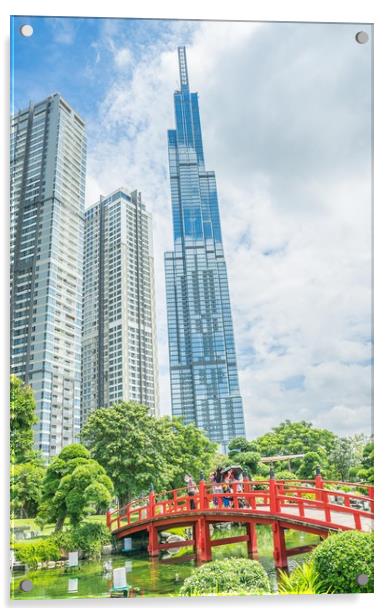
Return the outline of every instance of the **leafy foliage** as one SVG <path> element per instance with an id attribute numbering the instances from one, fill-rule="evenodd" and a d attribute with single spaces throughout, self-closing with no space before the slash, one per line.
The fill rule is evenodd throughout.
<path id="1" fill-rule="evenodd" d="M 307 452 L 304 457 L 299 466 L 297 473 L 300 478 L 312 478 L 315 474 L 317 468 L 321 466 L 321 462 L 323 461 L 318 453 L 314 452 Z"/>
<path id="2" fill-rule="evenodd" d="M 311 557 L 314 568 L 323 584 L 329 587 L 331 593 L 372 593 L 374 589 L 374 538 L 373 533 L 364 533 L 360 531 L 346 531 L 341 533 L 333 534 L 315 548 Z M 365 574 L 369 577 L 367 585 L 361 586 L 356 582 L 359 574 Z"/>
<path id="3" fill-rule="evenodd" d="M 34 517 L 37 513 L 41 499 L 42 493 L 43 480 L 45 473 L 43 466 L 33 461 L 14 465 L 11 465 L 10 491 L 11 511 L 13 517 L 25 518 Z"/>
<path id="4" fill-rule="evenodd" d="M 232 558 L 219 561 L 210 562 L 200 567 L 193 575 L 186 579 L 180 590 L 180 595 L 185 596 L 189 596 L 215 594 L 235 594 L 250 593 L 263 594 L 271 592 L 270 583 L 266 572 L 264 568 L 259 562 L 242 558 Z"/>
<path id="5" fill-rule="evenodd" d="M 115 491 L 121 503 L 125 503 L 131 498 L 149 490 L 150 484 L 158 491 L 183 485 L 183 477 L 186 472 L 198 477 L 201 471 L 207 471 L 217 447 L 193 424 L 185 425 L 178 419 L 171 420 L 165 417 L 160 419 L 150 415 L 147 408 L 135 402 L 122 402 L 111 407 L 98 409 L 90 415 L 82 431 L 82 440 L 89 448 L 93 457 L 105 468 L 115 487 Z"/>
<path id="6" fill-rule="evenodd" d="M 35 411 L 35 402 L 32 390 L 30 386 L 24 384 L 23 381 L 14 375 L 11 375 L 10 380 L 10 443 L 11 463 L 18 464 L 28 462 L 35 458 L 36 454 L 33 450 L 33 426 L 38 420 Z"/>
<path id="7" fill-rule="evenodd" d="M 77 525 L 89 513 L 97 509 L 105 509 L 110 503 L 112 498 L 113 484 L 100 464 L 91 458 L 89 451 L 83 445 L 77 444 L 65 446 L 59 455 L 54 458 L 48 467 L 43 485 L 42 500 L 38 515 L 39 519 L 43 522 L 56 522 L 56 530 L 61 530 L 66 516 L 69 516 L 70 521 L 73 526 Z"/>
<path id="8" fill-rule="evenodd" d="M 235 452 L 242 453 L 254 450 L 256 449 L 251 442 L 244 437 L 235 437 L 230 441 L 228 445 L 228 449 L 229 457 L 231 457 Z"/>
<path id="9" fill-rule="evenodd" d="M 60 559 L 60 550 L 52 537 L 29 543 L 15 543 L 14 547 L 17 560 L 26 564 L 33 569 L 37 567 L 38 563 L 44 563 L 50 561 L 56 561 Z"/>
<path id="10" fill-rule="evenodd" d="M 328 461 L 328 456 L 332 452 L 337 438 L 335 434 L 327 430 L 316 428 L 309 422 L 304 421 L 298 422 L 293 422 L 286 420 L 266 434 L 252 441 L 262 456 L 301 454 L 315 453 L 318 457 L 317 462 L 325 472 L 329 466 Z M 312 465 L 302 465 L 302 459 L 290 460 L 291 470 L 301 478 L 305 478 L 302 474 L 312 470 Z M 284 470 L 286 465 L 282 461 L 275 463 L 275 471 Z"/>
<path id="11" fill-rule="evenodd" d="M 180 419 L 163 417 L 160 421 L 163 426 L 165 433 L 164 441 L 165 445 L 165 456 L 170 467 L 169 479 L 166 487 L 170 488 L 174 488 L 183 486 L 183 478 L 185 472 L 191 475 L 196 479 L 200 477 L 202 473 L 207 473 L 210 468 L 217 449 L 217 445 L 211 442 L 201 429 L 197 428 L 193 423 L 185 425 Z"/>
<path id="12" fill-rule="evenodd" d="M 348 437 L 337 437 L 334 448 L 329 455 L 329 462 L 333 472 L 332 474 L 334 479 L 339 479 L 343 481 L 354 481 L 359 480 L 359 470 L 362 463 L 364 448 L 367 442 L 367 437 L 362 434 L 358 434 Z"/>
<path id="13" fill-rule="evenodd" d="M 247 471 L 250 475 L 258 473 L 261 465 L 260 460 L 260 454 L 255 451 L 246 451 L 232 454 L 232 461 L 239 464 L 243 469 Z"/>
<path id="14" fill-rule="evenodd" d="M 86 522 L 66 531 L 60 531 L 53 534 L 53 539 L 55 543 L 62 551 L 66 553 L 70 551 L 81 550 L 87 558 L 97 558 L 101 553 L 103 545 L 109 544 L 112 540 L 111 535 L 105 524 L 97 522 Z"/>
<path id="15" fill-rule="evenodd" d="M 373 441 L 366 442 L 368 437 L 363 434 L 357 434 L 347 437 L 340 437 L 330 431 L 314 427 L 311 423 L 305 421 L 297 422 L 286 420 L 269 432 L 251 441 L 247 441 L 244 437 L 237 437 L 229 443 L 228 450 L 230 461 L 239 463 L 247 468 L 252 475 L 267 477 L 270 469 L 261 462 L 261 458 L 279 455 L 304 454 L 305 458 L 299 458 L 288 461 L 278 461 L 274 463 L 274 470 L 278 473 L 284 471 L 292 471 L 299 479 L 312 478 L 318 465 L 321 469 L 322 475 L 328 479 L 346 481 L 373 483 Z M 256 459 L 255 453 L 259 454 Z"/>
<path id="16" fill-rule="evenodd" d="M 309 561 L 298 566 L 289 574 L 281 570 L 279 572 L 279 576 L 278 589 L 280 594 L 325 594 L 330 592 L 325 583 L 320 578 L 319 573 L 315 570 L 313 562 Z"/>
<path id="17" fill-rule="evenodd" d="M 372 484 L 374 481 L 374 445 L 372 441 L 367 443 L 363 451 L 361 465 L 357 472 L 358 478 L 368 483 Z"/>
<path id="18" fill-rule="evenodd" d="M 276 473 L 275 474 L 275 479 L 278 480 L 293 480 L 297 479 L 297 475 L 292 472 L 285 470 L 283 470 Z"/>

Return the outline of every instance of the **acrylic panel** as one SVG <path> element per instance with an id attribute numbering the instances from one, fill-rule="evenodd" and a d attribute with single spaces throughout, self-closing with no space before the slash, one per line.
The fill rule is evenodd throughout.
<path id="1" fill-rule="evenodd" d="M 327 594 L 374 592 L 373 535 L 374 490 L 372 408 L 372 24 L 340 23 L 246 22 L 13 16 L 11 22 L 10 258 L 11 262 L 10 338 L 11 406 L 11 595 L 12 599 L 128 598 L 231 595 Z"/>

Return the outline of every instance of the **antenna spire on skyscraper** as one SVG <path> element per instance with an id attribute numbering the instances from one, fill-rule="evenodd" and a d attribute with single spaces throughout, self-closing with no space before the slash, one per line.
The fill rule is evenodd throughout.
<path id="1" fill-rule="evenodd" d="M 188 73 L 186 55 L 186 50 L 185 46 L 179 46 L 178 49 L 179 66 L 180 78 L 181 87 L 183 90 L 183 86 L 187 88 L 189 87 Z"/>

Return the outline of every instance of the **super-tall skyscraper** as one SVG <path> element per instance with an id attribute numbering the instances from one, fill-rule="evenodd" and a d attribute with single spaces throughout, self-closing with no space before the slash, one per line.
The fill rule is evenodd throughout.
<path id="1" fill-rule="evenodd" d="M 84 122 L 59 94 L 54 94 L 41 102 L 15 114 L 11 123 L 11 371 L 32 386 L 36 401 L 37 424 L 35 428 L 36 447 L 47 457 L 59 453 L 62 448 L 76 439 L 80 424 L 81 340 L 81 312 L 86 143 Z"/>
<path id="2" fill-rule="evenodd" d="M 174 105 L 176 129 L 168 131 L 169 164 L 173 220 L 174 250 L 165 254 L 165 263 L 172 408 L 173 415 L 183 417 L 185 423 L 194 422 L 225 450 L 231 438 L 245 435 L 243 408 L 239 387 L 227 273 L 222 242 L 215 174 L 205 168 L 197 93 L 190 92 L 185 47 L 178 47 L 181 90 L 174 93 Z"/>
<path id="3" fill-rule="evenodd" d="M 147 406 L 153 414 L 158 414 L 158 385 L 155 318 L 154 273 L 152 233 L 152 220 L 137 190 L 131 192 L 124 188 L 120 188 L 87 209 L 85 215 L 85 236 L 83 304 L 82 381 L 82 425 L 92 410 L 101 407 L 107 407 L 118 401 L 134 400 Z"/>

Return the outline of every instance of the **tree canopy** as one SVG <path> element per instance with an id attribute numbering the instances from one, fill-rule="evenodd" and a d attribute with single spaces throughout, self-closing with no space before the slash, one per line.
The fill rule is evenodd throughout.
<path id="1" fill-rule="evenodd" d="M 35 517 L 41 500 L 42 492 L 43 480 L 45 473 L 44 467 L 33 461 L 15 465 L 11 465 L 10 488 L 11 513 L 12 517 L 25 518 Z"/>
<path id="2" fill-rule="evenodd" d="M 217 446 L 211 442 L 199 428 L 192 424 L 185 425 L 178 419 L 171 420 L 167 417 L 157 418 L 151 415 L 146 407 L 134 402 L 121 402 L 109 408 L 98 409 L 90 414 L 81 434 L 82 441 L 90 450 L 92 455 L 106 470 L 113 482 L 120 503 L 125 503 L 131 498 L 148 491 L 151 485 L 158 491 L 183 485 L 184 474 L 189 473 L 196 477 L 202 470 L 206 472 Z"/>
<path id="3" fill-rule="evenodd" d="M 287 420 L 263 435 L 251 441 L 241 437 L 233 439 L 228 445 L 229 458 L 247 468 L 254 474 L 265 475 L 264 466 L 259 460 L 263 457 L 269 457 L 279 455 L 304 454 L 304 458 L 299 458 L 288 461 L 278 461 L 273 464 L 277 473 L 289 469 L 296 474 L 298 478 L 309 478 L 314 475 L 316 467 L 319 466 L 323 475 L 329 479 L 334 479 L 346 481 L 354 481 L 358 480 L 372 482 L 373 478 L 373 448 L 372 443 L 367 443 L 367 437 L 361 433 L 347 437 L 341 437 L 328 430 L 316 427 L 307 421 L 294 422 Z"/>
<path id="4" fill-rule="evenodd" d="M 104 469 L 97 461 L 92 459 L 89 451 L 82 444 L 75 444 L 64 447 L 60 454 L 52 460 L 47 469 L 43 484 L 42 499 L 38 514 L 41 523 L 55 522 L 57 531 L 62 529 L 66 517 L 69 516 L 70 521 L 73 526 L 77 525 L 87 514 L 97 510 L 107 508 L 112 500 L 113 486 Z"/>
<path id="5" fill-rule="evenodd" d="M 17 464 L 31 461 L 36 455 L 33 449 L 33 426 L 38 420 L 35 411 L 35 402 L 32 389 L 19 378 L 11 374 L 10 381 L 10 450 L 12 463 Z"/>

